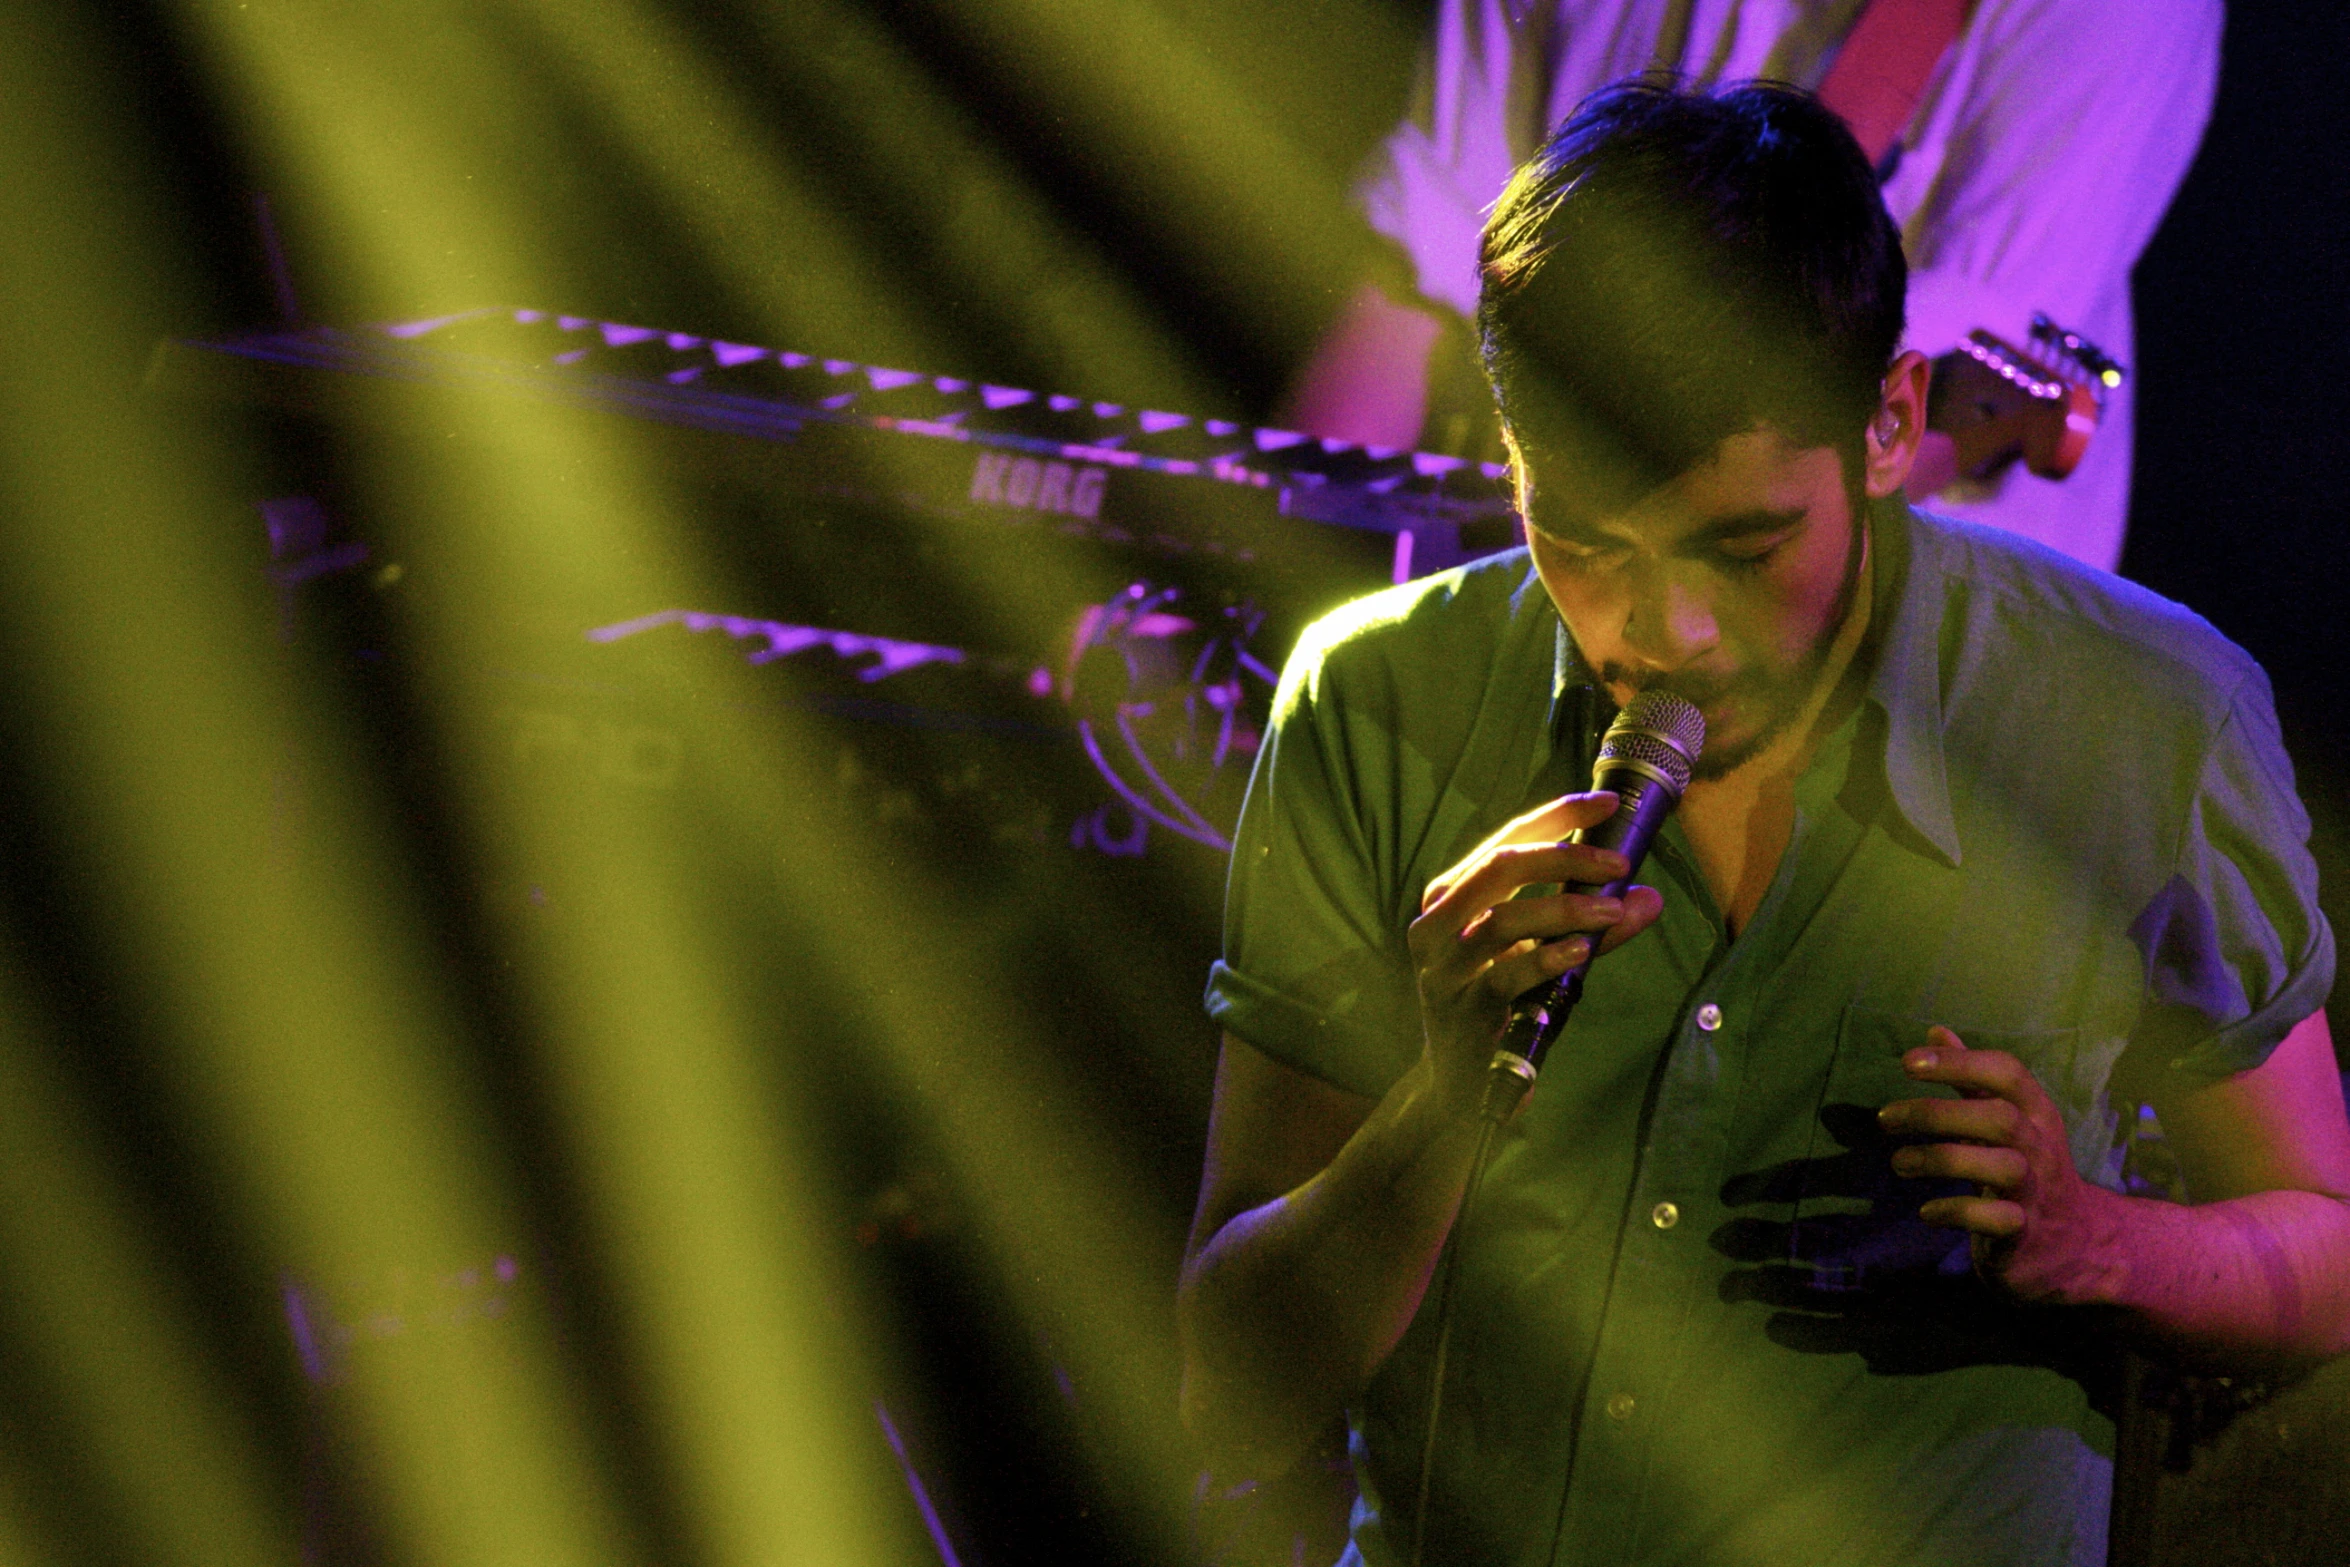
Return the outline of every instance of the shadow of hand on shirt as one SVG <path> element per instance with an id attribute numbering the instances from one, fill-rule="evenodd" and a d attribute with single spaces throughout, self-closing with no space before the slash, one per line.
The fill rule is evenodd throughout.
<path id="1" fill-rule="evenodd" d="M 1916 1214 L 1924 1201 L 1969 1190 L 1965 1183 L 1907 1179 L 1893 1175 L 1889 1156 L 1903 1141 L 1883 1133 L 1872 1107 L 1837 1102 L 1822 1107 L 1819 1119 L 1841 1151 L 1734 1176 L 1722 1188 L 1725 1207 L 1772 1205 L 1793 1212 L 1791 1221 L 1742 1216 L 1723 1223 L 1708 1240 L 1715 1251 L 1737 1264 L 1720 1280 L 1721 1299 L 1778 1307 L 1765 1324 L 1765 1335 L 1784 1348 L 1808 1354 L 1857 1354 L 1873 1375 L 1921 1375 L 1980 1365 L 2042 1366 L 2080 1381 L 2100 1408 L 2109 1407 L 2109 1385 L 2117 1377 L 2109 1337 L 2087 1313 L 2019 1304 L 1975 1273 L 1965 1233 L 1926 1225 Z"/>

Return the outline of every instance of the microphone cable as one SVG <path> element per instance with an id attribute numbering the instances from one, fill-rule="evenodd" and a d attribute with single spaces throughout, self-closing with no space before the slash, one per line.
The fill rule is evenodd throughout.
<path id="1" fill-rule="evenodd" d="M 1454 1289 L 1468 1243 L 1471 1219 L 1493 1154 L 1495 1136 L 1533 1087 L 1541 1064 L 1580 999 L 1597 944 L 1592 957 L 1517 997 L 1488 1069 L 1478 1145 L 1440 1269 L 1435 1305 L 1437 1329 L 1415 1503 L 1410 1567 L 1423 1567 L 1434 1465 L 1452 1337 Z M 1672 693 L 1649 689 L 1638 693 L 1605 730 L 1594 766 L 1593 789 L 1616 792 L 1619 806 L 1606 821 L 1572 835 L 1571 842 L 1615 849 L 1628 860 L 1625 876 L 1592 890 L 1620 898 L 1632 882 L 1655 835 L 1687 787 L 1705 739 L 1704 717 L 1694 705 Z"/>
<path id="2" fill-rule="evenodd" d="M 1410 1567 L 1422 1567 L 1428 1520 L 1431 1481 L 1443 1401 L 1452 1326 L 1452 1292 L 1469 1235 L 1469 1220 L 1492 1154 L 1494 1139 L 1503 1119 L 1487 1111 L 1481 1115 L 1482 1126 L 1471 1170 L 1442 1265 L 1436 1304 L 1438 1330 L 1433 1360 L 1422 1453 L 1417 1482 Z"/>

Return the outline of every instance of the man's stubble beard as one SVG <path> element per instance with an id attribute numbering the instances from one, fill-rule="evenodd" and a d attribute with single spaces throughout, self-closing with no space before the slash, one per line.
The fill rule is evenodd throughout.
<path id="1" fill-rule="evenodd" d="M 1764 715 L 1754 730 L 1730 744 L 1718 745 L 1710 737 L 1693 769 L 1693 778 L 1706 781 L 1721 778 L 1759 755 L 1780 738 L 1816 688 L 1838 638 L 1854 609 L 1862 570 L 1868 561 L 1867 539 L 1870 522 L 1865 493 L 1850 500 L 1853 525 L 1834 613 L 1825 629 L 1795 667 L 1782 677 L 1754 668 L 1728 680 L 1669 673 L 1640 675 L 1619 664 L 1603 665 L 1597 674 L 1604 688 L 1629 687 L 1635 695 L 1644 690 L 1658 690 L 1682 697 L 1703 711 L 1716 710 L 1724 698 L 1747 698 Z"/>

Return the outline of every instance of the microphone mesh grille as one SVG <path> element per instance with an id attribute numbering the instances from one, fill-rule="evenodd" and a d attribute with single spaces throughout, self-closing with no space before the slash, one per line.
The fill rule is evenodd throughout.
<path id="1" fill-rule="evenodd" d="M 1676 795 L 1687 788 L 1695 761 L 1702 750 L 1705 726 L 1701 712 L 1685 699 L 1661 690 L 1641 691 L 1614 719 L 1602 740 L 1598 758 L 1600 765 L 1615 759 L 1638 761 L 1656 769 L 1670 779 Z"/>

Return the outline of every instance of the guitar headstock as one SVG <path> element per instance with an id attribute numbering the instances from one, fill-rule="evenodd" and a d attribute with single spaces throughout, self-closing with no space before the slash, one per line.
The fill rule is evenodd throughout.
<path id="1" fill-rule="evenodd" d="M 1969 334 L 1956 350 L 1936 360 L 1928 408 L 1928 429 L 1946 435 L 1954 444 L 1956 475 L 1963 481 L 1987 482 L 2020 457 L 2031 474 L 2061 480 L 2079 465 L 2099 424 L 2107 393 L 2122 384 L 2126 371 L 2093 342 L 2040 314 L 2033 317 L 2027 350 L 1982 329 Z"/>

